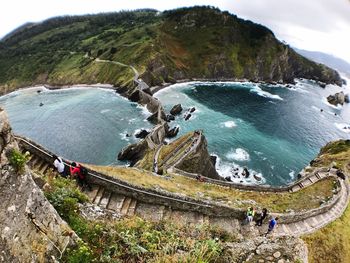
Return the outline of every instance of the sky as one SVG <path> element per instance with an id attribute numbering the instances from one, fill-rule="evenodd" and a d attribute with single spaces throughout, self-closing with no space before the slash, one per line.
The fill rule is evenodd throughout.
<path id="1" fill-rule="evenodd" d="M 278 39 L 285 41 L 290 45 L 301 49 L 324 52 L 341 58 L 350 62 L 350 0 L 215 0 L 178 0 L 174 1 L 154 0 L 60 0 L 4 0 L 1 5 L 0 14 L 0 38 L 26 22 L 38 22 L 54 16 L 66 15 L 87 14 L 144 8 L 153 8 L 161 11 L 185 6 L 202 5 L 211 5 L 230 12 L 242 18 L 265 25 L 273 31 Z"/>

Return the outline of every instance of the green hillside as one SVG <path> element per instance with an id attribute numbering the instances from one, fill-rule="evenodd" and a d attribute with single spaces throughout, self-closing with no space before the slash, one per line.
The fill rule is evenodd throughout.
<path id="1" fill-rule="evenodd" d="M 5 93 L 16 88 L 34 84 L 44 84 L 59 85 L 79 83 L 110 83 L 131 90 L 133 73 L 130 67 L 109 63 L 99 63 L 96 58 L 114 61 L 133 66 L 140 72 L 142 78 L 150 85 L 157 85 L 162 83 L 191 78 L 221 79 L 244 78 L 256 81 L 271 81 L 288 82 L 297 77 L 309 78 L 328 83 L 341 83 L 338 73 L 324 66 L 310 61 L 302 57 L 276 39 L 271 31 L 260 25 L 240 19 L 235 16 L 211 7 L 195 7 L 172 10 L 160 13 L 155 10 L 143 10 L 94 15 L 57 17 L 36 24 L 30 23 L 19 28 L 4 38 L 0 43 L 0 92 Z"/>

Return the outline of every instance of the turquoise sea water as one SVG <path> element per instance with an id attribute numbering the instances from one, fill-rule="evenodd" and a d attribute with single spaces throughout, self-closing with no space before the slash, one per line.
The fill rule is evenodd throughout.
<path id="1" fill-rule="evenodd" d="M 334 107 L 326 103 L 326 96 L 342 89 L 334 86 L 328 86 L 326 90 L 309 81 L 301 81 L 291 88 L 250 83 L 200 83 L 178 84 L 154 94 L 160 100 L 168 111 L 174 104 L 181 103 L 185 111 L 191 107 L 197 108 L 189 121 L 185 121 L 183 117 L 184 113 L 176 119 L 176 124 L 180 126 L 180 135 L 195 129 L 202 129 L 208 141 L 210 153 L 219 156 L 217 168 L 222 176 L 230 176 L 232 180 L 239 182 L 262 183 L 274 185 L 281 185 L 291 182 L 305 165 L 316 156 L 320 148 L 329 141 L 341 138 L 350 139 L 350 130 L 342 128 L 350 123 L 350 106 Z M 252 175 L 247 181 L 239 176 L 243 167 L 247 167 L 251 173 L 263 178 L 260 182 L 256 181 Z"/>
<path id="2" fill-rule="evenodd" d="M 192 107 L 196 109 L 189 121 L 185 121 L 182 113 L 171 126 L 180 125 L 180 135 L 195 129 L 202 129 L 209 143 L 209 153 L 218 155 L 217 169 L 222 176 L 231 176 L 234 181 L 251 183 L 264 183 L 274 185 L 281 185 L 291 182 L 300 170 L 316 156 L 320 148 L 329 141 L 341 138 L 350 139 L 350 131 L 342 128 L 350 123 L 350 106 L 332 107 L 326 101 L 326 96 L 342 89 L 333 85 L 323 89 L 309 81 L 301 81 L 291 89 L 280 86 L 270 86 L 251 83 L 197 83 L 179 84 L 166 88 L 155 94 L 169 111 L 174 104 L 181 103 L 185 109 Z M 116 160 L 117 153 L 129 143 L 138 141 L 134 136 L 126 137 L 126 133 L 133 135 L 137 129 L 153 127 L 145 119 L 149 114 L 142 108 L 109 90 L 90 88 L 82 88 L 50 91 L 42 88 L 32 88 L 15 92 L 0 98 L 0 106 L 6 109 L 15 132 L 30 138 L 58 154 L 72 160 L 103 165 L 116 164 L 125 164 Z M 252 177 L 248 179 L 234 178 L 236 172 L 240 173 L 243 167 L 247 167 L 251 173 L 264 178 L 259 182 Z M 41 93 L 36 92 L 40 89 Z"/>
<path id="3" fill-rule="evenodd" d="M 32 88 L 15 92 L 0 98 L 0 106 L 5 108 L 8 113 L 11 125 L 17 134 L 26 136 L 65 158 L 82 162 L 105 165 L 123 163 L 116 160 L 117 153 L 129 143 L 138 141 L 132 134 L 139 128 L 149 128 L 153 127 L 145 119 L 147 114 L 145 110 L 110 90 L 91 88 L 82 88 L 50 91 L 42 88 Z M 127 133 L 132 136 L 126 138 Z M 40 94 L 37 90 L 43 90 Z M 40 106 L 40 102 L 45 105 Z"/>

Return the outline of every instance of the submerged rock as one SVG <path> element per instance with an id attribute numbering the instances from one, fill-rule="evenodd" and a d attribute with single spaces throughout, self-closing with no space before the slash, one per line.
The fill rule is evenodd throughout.
<path id="1" fill-rule="evenodd" d="M 189 110 L 190 113 L 192 113 L 197 109 L 195 107 L 191 107 Z"/>
<path id="2" fill-rule="evenodd" d="M 169 130 L 168 131 L 166 135 L 169 139 L 170 138 L 174 137 L 178 134 L 179 130 L 179 127 L 177 127 L 179 126 L 175 127 Z"/>
<path id="3" fill-rule="evenodd" d="M 144 129 L 140 129 L 142 130 L 140 131 L 134 135 L 136 136 L 134 137 L 144 139 L 150 132 Z"/>
<path id="4" fill-rule="evenodd" d="M 169 114 L 167 115 L 166 116 L 166 121 L 168 122 L 176 120 L 175 119 L 174 115 Z"/>
<path id="5" fill-rule="evenodd" d="M 187 113 L 184 117 L 185 121 L 189 120 L 190 119 L 192 115 L 188 113 L 188 115 Z"/>

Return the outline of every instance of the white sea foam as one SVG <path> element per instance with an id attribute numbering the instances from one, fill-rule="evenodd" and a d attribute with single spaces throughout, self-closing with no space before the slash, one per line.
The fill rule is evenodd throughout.
<path id="1" fill-rule="evenodd" d="M 254 89 L 253 87 L 250 91 L 259 95 L 260 96 L 267 98 L 281 100 L 283 100 L 283 98 L 282 98 L 278 95 L 272 94 L 268 92 L 263 90 L 259 87 L 256 85 L 254 85 Z"/>
<path id="2" fill-rule="evenodd" d="M 237 126 L 235 122 L 233 121 L 228 121 L 220 123 L 220 126 L 223 127 L 229 128 L 233 128 Z"/>
<path id="3" fill-rule="evenodd" d="M 294 179 L 295 175 L 295 171 L 291 171 L 289 174 L 290 178 L 293 179 Z"/>
<path id="4" fill-rule="evenodd" d="M 129 134 L 125 129 L 123 132 L 119 134 L 121 136 L 121 140 L 123 140 L 129 142 L 130 140 L 130 136 L 126 136 Z"/>
<path id="5" fill-rule="evenodd" d="M 148 111 L 147 107 L 139 104 L 137 104 L 136 108 L 141 109 L 142 113 L 145 117 L 148 117 L 152 114 Z"/>
<path id="6" fill-rule="evenodd" d="M 248 169 L 250 176 L 246 179 L 242 174 L 244 168 L 234 163 L 223 162 L 217 155 L 213 154 L 211 154 L 217 156 L 216 168 L 220 176 L 224 178 L 230 178 L 232 182 L 236 183 L 247 184 L 262 184 L 266 183 L 266 179 L 263 177 L 262 173 L 260 173 L 252 169 Z"/>
<path id="7" fill-rule="evenodd" d="M 346 133 L 350 133 L 350 124 L 342 123 L 334 123 L 335 126 L 340 130 Z"/>
<path id="8" fill-rule="evenodd" d="M 301 89 L 301 84 L 300 86 L 298 85 L 294 86 L 291 87 L 287 89 L 289 90 L 294 91 L 301 93 L 310 93 L 309 91 L 302 88 Z"/>
<path id="9" fill-rule="evenodd" d="M 232 150 L 226 154 L 226 158 L 230 160 L 243 161 L 249 161 L 250 157 L 248 153 L 248 152 L 241 148 L 236 148 L 238 149 Z"/>
<path id="10" fill-rule="evenodd" d="M 102 114 L 106 113 L 110 111 L 110 109 L 104 109 L 99 112 Z"/>

